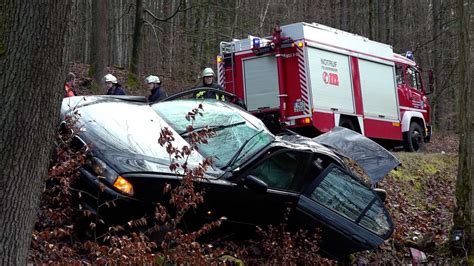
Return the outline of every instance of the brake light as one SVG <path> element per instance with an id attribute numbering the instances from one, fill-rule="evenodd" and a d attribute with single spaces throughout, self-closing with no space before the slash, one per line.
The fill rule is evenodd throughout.
<path id="1" fill-rule="evenodd" d="M 133 187 L 131 183 L 121 176 L 118 176 L 116 180 L 113 185 L 114 185 L 114 187 L 123 192 L 130 195 L 133 195 L 134 193 Z"/>

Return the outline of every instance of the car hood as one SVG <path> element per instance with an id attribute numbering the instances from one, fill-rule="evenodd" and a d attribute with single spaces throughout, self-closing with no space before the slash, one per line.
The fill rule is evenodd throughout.
<path id="1" fill-rule="evenodd" d="M 178 149 L 190 145 L 170 127 L 168 123 L 164 120 L 146 103 L 136 101 L 132 98 L 117 99 L 112 97 L 96 96 L 74 97 L 63 100 L 62 113 L 63 118 L 68 115 L 78 114 L 78 120 L 76 124 L 78 134 L 85 143 L 90 147 L 92 154 L 105 162 L 120 174 L 130 172 L 148 172 L 173 173 L 169 168 L 171 160 L 166 148 L 158 143 L 162 129 L 166 128 L 173 133 L 172 145 Z M 197 167 L 205 158 L 195 150 L 188 158 L 178 158 L 175 162 L 182 163 L 187 162 L 189 167 Z"/>
<path id="2" fill-rule="evenodd" d="M 332 149 L 337 153 L 353 160 L 359 164 L 371 179 L 373 185 L 374 184 L 381 180 L 392 170 L 401 164 L 399 160 L 391 153 L 377 143 L 354 131 L 341 127 L 335 127 L 330 131 L 312 139 L 314 141 Z"/>
<path id="3" fill-rule="evenodd" d="M 92 151 L 93 155 L 98 157 L 120 174 L 135 173 L 139 172 L 144 173 L 155 173 L 176 175 L 176 173 L 170 170 L 170 159 L 158 158 L 130 152 L 126 153 L 118 153 L 108 149 L 103 149 L 99 150 L 97 149 Z M 221 176 L 223 172 L 217 168 L 209 167 L 206 172 L 207 178 L 211 178 Z M 194 165 L 190 161 L 190 168 L 198 167 L 198 164 Z"/>

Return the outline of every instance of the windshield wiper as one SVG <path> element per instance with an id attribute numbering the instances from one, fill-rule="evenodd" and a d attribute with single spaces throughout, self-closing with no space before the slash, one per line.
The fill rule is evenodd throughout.
<path id="1" fill-rule="evenodd" d="M 202 130 L 207 127 L 208 129 L 214 131 L 218 131 L 227 128 L 236 126 L 241 125 L 246 123 L 246 121 L 242 121 L 240 122 L 239 122 L 227 125 L 211 126 L 204 126 L 196 128 L 194 128 L 190 131 L 186 131 L 179 134 L 183 137 L 193 132 L 199 131 Z"/>
<path id="2" fill-rule="evenodd" d="M 251 140 L 264 131 L 263 129 L 256 133 L 251 137 L 244 142 L 234 155 L 229 161 L 222 169 L 226 169 L 233 165 L 237 160 L 244 149 Z"/>

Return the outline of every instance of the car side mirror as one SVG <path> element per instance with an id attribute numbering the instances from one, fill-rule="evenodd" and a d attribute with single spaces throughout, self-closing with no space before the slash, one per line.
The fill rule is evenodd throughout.
<path id="1" fill-rule="evenodd" d="M 379 197 L 382 201 L 383 202 L 385 203 L 386 199 L 387 193 L 384 189 L 376 188 L 373 189 L 374 191 Z"/>
<path id="2" fill-rule="evenodd" d="M 74 136 L 71 141 L 70 146 L 71 150 L 75 152 L 77 152 L 81 150 L 84 150 L 86 153 L 89 149 L 89 148 L 87 144 L 81 138 L 77 136 Z"/>
<path id="3" fill-rule="evenodd" d="M 432 70 L 430 70 L 428 71 L 429 83 L 429 91 L 425 94 L 430 94 L 434 92 L 434 75 Z"/>
<path id="4" fill-rule="evenodd" d="M 59 128 L 58 132 L 61 136 L 62 135 L 72 136 L 74 132 L 73 131 L 71 128 L 68 128 L 66 121 L 62 121 L 59 126 Z"/>
<path id="5" fill-rule="evenodd" d="M 243 183 L 246 187 L 252 190 L 254 190 L 261 193 L 266 192 L 268 188 L 267 184 L 263 181 L 252 175 L 248 175 L 244 180 Z"/>

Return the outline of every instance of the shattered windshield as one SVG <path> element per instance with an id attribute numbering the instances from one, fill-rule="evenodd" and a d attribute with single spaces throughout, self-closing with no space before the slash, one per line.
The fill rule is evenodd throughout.
<path id="1" fill-rule="evenodd" d="M 273 141 L 274 137 L 265 127 L 261 121 L 255 117 L 245 112 L 221 102 L 213 100 L 204 100 L 185 99 L 153 104 L 152 107 L 161 117 L 186 139 L 186 128 L 191 124 L 195 130 L 208 127 L 215 130 L 216 135 L 208 139 L 208 144 L 198 144 L 199 152 L 206 157 L 212 157 L 215 165 L 220 168 L 225 167 L 231 161 L 234 166 L 239 165 L 267 145 Z M 186 120 L 185 115 L 194 108 L 198 108 L 199 104 L 203 105 L 202 116 L 197 116 L 195 121 L 190 121 Z"/>

